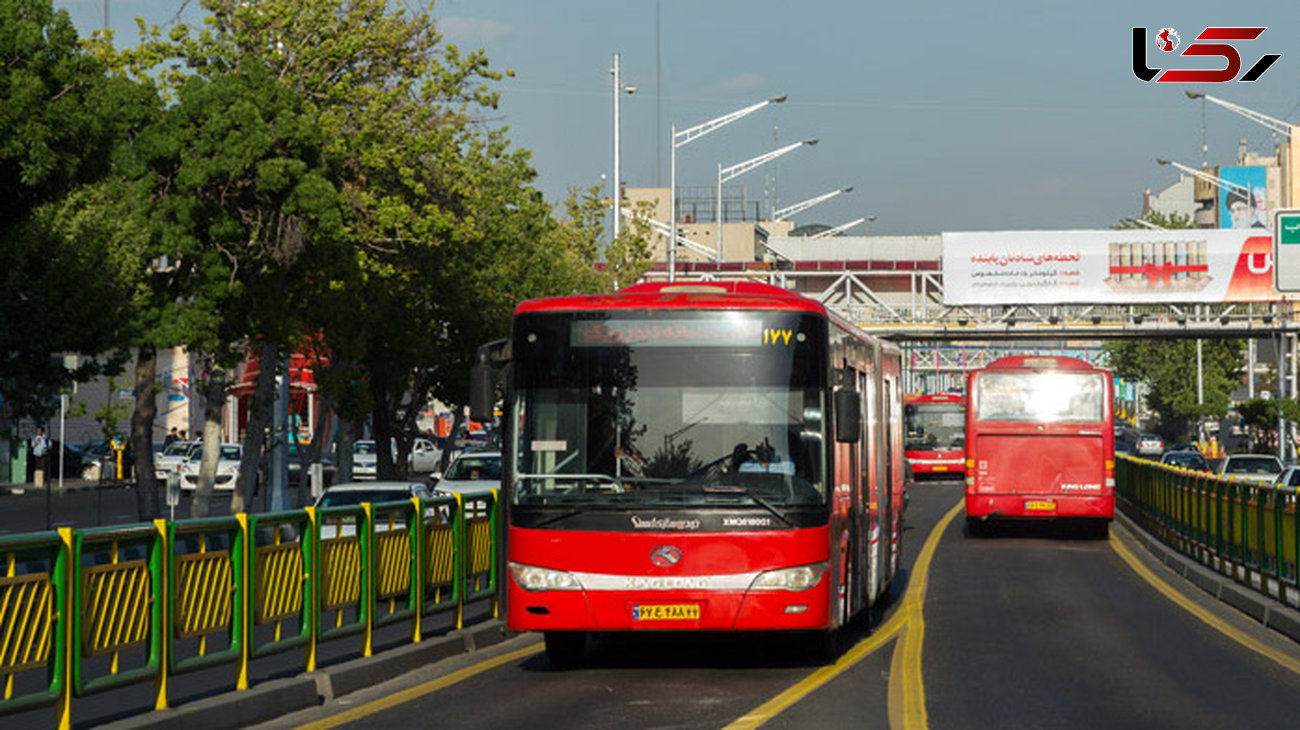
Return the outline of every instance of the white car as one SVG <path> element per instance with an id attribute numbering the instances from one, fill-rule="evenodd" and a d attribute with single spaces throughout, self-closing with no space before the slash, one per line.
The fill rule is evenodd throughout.
<path id="1" fill-rule="evenodd" d="M 353 442 L 353 478 L 360 480 L 377 478 L 377 446 L 375 441 L 367 439 Z M 426 473 L 435 471 L 442 455 L 432 441 L 424 438 L 416 438 L 413 442 L 408 464 L 410 473 Z M 393 455 L 396 459 L 396 444 L 393 443 Z"/>
<path id="2" fill-rule="evenodd" d="M 181 467 L 195 451 L 202 447 L 200 441 L 181 441 L 177 440 L 168 445 L 162 452 L 155 457 L 155 475 L 160 484 L 165 484 L 168 475 L 179 472 Z"/>
<path id="3" fill-rule="evenodd" d="M 434 485 L 435 491 L 446 493 L 484 492 L 491 489 L 501 488 L 502 468 L 502 454 L 498 451 L 470 451 L 461 453 L 452 461 L 447 470 Z"/>
<path id="4" fill-rule="evenodd" d="M 316 508 L 354 506 L 367 502 L 373 504 L 408 500 L 414 497 L 429 499 L 434 496 L 425 484 L 418 482 L 377 481 L 373 482 L 354 482 L 334 485 L 326 489 L 315 502 Z M 332 519 L 326 515 L 321 517 L 321 538 L 347 537 L 356 534 L 355 522 L 351 519 Z M 375 532 L 386 532 L 389 528 L 389 523 L 380 517 L 375 527 Z M 431 518 L 437 514 L 437 507 L 428 507 L 425 516 Z"/>
<path id="5" fill-rule="evenodd" d="M 1150 456 L 1159 456 L 1164 452 L 1165 446 L 1163 439 L 1155 434 L 1141 434 L 1136 445 L 1136 450 L 1138 454 Z"/>
<path id="6" fill-rule="evenodd" d="M 1276 456 L 1261 454 L 1233 454 L 1225 457 L 1219 466 L 1219 475 L 1230 477 L 1257 484 L 1273 484 L 1283 471 L 1283 466 Z"/>
<path id="7" fill-rule="evenodd" d="M 236 443 L 222 443 L 220 447 L 219 457 L 214 485 L 214 490 L 233 491 L 238 476 L 242 453 L 242 444 Z M 181 489 L 186 490 L 195 490 L 197 486 L 203 450 L 200 444 L 181 467 Z"/>

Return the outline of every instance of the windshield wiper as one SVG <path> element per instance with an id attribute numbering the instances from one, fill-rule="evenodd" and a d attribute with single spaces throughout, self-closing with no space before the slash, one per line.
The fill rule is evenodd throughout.
<path id="1" fill-rule="evenodd" d="M 775 506 L 765 498 L 742 486 L 722 486 L 712 485 L 703 489 L 707 493 L 740 494 L 748 497 L 754 502 L 768 511 L 790 527 L 794 527 L 793 523 Z"/>

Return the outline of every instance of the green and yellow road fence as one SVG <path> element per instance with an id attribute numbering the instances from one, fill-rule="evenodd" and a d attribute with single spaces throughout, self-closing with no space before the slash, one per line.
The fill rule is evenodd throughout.
<path id="1" fill-rule="evenodd" d="M 0 716 L 55 705 L 60 727 L 71 727 L 72 699 L 143 682 L 153 682 L 156 709 L 168 708 L 168 678 L 191 671 L 229 665 L 236 690 L 249 687 L 249 664 L 254 659 L 297 649 L 304 653 L 304 671 L 316 670 L 318 644 L 345 637 L 359 637 L 363 655 L 371 655 L 375 628 L 409 623 L 411 643 L 422 641 L 422 619 L 448 612 L 456 629 L 463 625 L 465 603 L 486 598 L 496 616 L 499 504 L 496 490 L 489 493 L 215 518 L 0 536 Z"/>
<path id="2" fill-rule="evenodd" d="M 1300 573 L 1296 559 L 1300 552 L 1300 532 L 1297 528 L 1297 493 L 1293 490 L 1168 465 L 1124 455 L 1116 455 L 1116 485 L 1120 506 L 1144 528 L 1176 549 L 1215 570 L 1288 603 L 1300 595 Z"/>

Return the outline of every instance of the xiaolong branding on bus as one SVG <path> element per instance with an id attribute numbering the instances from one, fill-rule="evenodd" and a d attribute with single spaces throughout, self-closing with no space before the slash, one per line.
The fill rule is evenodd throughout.
<path id="1" fill-rule="evenodd" d="M 1288 301 L 1298 297 L 1281 294 L 1273 287 L 1273 240 L 1259 231 L 1227 229 L 1217 230 L 1182 230 L 1032 231 L 948 233 L 942 235 L 945 303 L 951 305 L 1033 303 L 1123 303 Z"/>

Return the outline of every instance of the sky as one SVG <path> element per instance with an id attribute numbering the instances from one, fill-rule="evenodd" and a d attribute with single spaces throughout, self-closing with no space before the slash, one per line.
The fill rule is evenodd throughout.
<path id="1" fill-rule="evenodd" d="M 1185 89 L 1202 91 L 1274 117 L 1300 124 L 1300 5 L 1284 0 L 1225 2 L 1178 0 L 1059 2 L 1052 0 L 1004 0 L 994 5 L 947 0 L 871 3 L 855 0 L 551 0 L 442 0 L 433 7 L 447 42 L 485 51 L 494 68 L 515 74 L 497 84 L 502 104 L 486 121 L 508 127 L 513 144 L 531 150 L 539 189 L 556 205 L 570 189 L 608 183 L 613 174 L 612 54 L 620 52 L 623 81 L 638 88 L 621 101 L 622 177 L 628 187 L 668 187 L 671 126 L 692 127 L 770 97 L 787 94 L 787 103 L 769 106 L 678 149 L 678 186 L 715 186 L 719 162 L 728 167 L 795 141 L 815 137 L 821 141 L 737 178 L 748 199 L 783 207 L 847 186 L 855 189 L 808 210 L 794 220 L 835 226 L 874 214 L 877 220 L 846 231 L 852 235 L 915 235 L 950 231 L 1097 229 L 1141 213 L 1143 189 L 1158 191 L 1179 179 L 1177 170 L 1155 164 L 1158 156 L 1188 165 L 1234 164 L 1241 138 L 1253 152 L 1272 154 L 1276 141 L 1268 129 L 1215 105 L 1185 98 Z M 1223 60 L 1178 57 L 1207 26 L 1265 26 L 1258 40 L 1236 42 L 1244 72 L 1264 53 L 1282 54 L 1258 81 L 1197 84 L 1142 82 L 1132 72 L 1134 26 L 1147 27 L 1147 66 L 1186 69 L 1223 67 Z M 104 24 L 105 2 L 119 45 L 135 45 L 134 17 L 155 23 L 201 18 L 197 2 L 176 0 L 56 0 L 84 36 Z M 1177 30 L 1182 45 L 1172 54 L 1156 49 L 1155 34 L 1165 26 Z"/>

